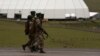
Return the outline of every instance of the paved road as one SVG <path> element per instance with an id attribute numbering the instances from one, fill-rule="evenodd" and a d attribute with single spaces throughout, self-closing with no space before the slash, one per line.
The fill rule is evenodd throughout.
<path id="1" fill-rule="evenodd" d="M 10 48 L 11 49 L 7 48 L 0 48 L 0 56 L 100 56 L 100 49 L 45 49 L 46 53 L 44 54 L 36 53 L 32 53 L 28 51 L 30 50 L 24 51 L 20 49 Z"/>

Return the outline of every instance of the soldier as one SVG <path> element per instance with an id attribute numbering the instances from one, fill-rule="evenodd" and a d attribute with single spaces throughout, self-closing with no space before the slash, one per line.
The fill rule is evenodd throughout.
<path id="1" fill-rule="evenodd" d="M 32 33 L 34 33 L 30 30 L 32 30 L 33 23 L 33 19 L 35 16 L 35 11 L 31 11 L 31 15 L 28 16 L 27 21 L 25 24 L 25 34 L 28 35 L 29 39 L 29 40 L 26 44 L 22 45 L 23 50 L 25 50 L 25 49 L 27 45 L 30 49 L 31 44 L 33 40 L 33 36 Z"/>
<path id="2" fill-rule="evenodd" d="M 37 14 L 37 18 L 35 18 L 35 37 L 34 35 L 35 41 L 34 39 L 33 45 L 38 48 L 39 48 L 40 52 L 41 53 L 45 53 L 43 49 L 44 47 L 44 38 L 43 34 L 46 34 L 48 37 L 48 33 L 42 28 L 42 19 L 43 15 L 40 14 L 42 13 L 37 13 L 36 16 Z"/>
<path id="3" fill-rule="evenodd" d="M 42 20 L 42 14 L 41 13 L 37 13 L 36 16 L 40 21 L 40 25 L 42 26 L 42 22 L 43 18 Z"/>

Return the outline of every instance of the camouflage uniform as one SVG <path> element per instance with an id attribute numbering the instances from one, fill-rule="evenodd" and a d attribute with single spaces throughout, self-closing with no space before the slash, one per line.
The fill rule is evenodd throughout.
<path id="1" fill-rule="evenodd" d="M 43 34 L 46 33 L 44 34 L 48 35 L 44 29 L 42 27 L 40 23 L 41 23 L 40 20 L 41 19 L 36 19 L 36 21 L 35 28 L 36 26 L 35 31 L 34 38 L 35 38 L 33 43 L 35 43 L 33 45 L 39 48 L 40 52 L 40 53 L 44 53 L 43 49 L 44 47 L 44 38 Z"/>
<path id="2" fill-rule="evenodd" d="M 37 13 L 37 15 L 38 19 L 36 20 L 38 24 L 37 23 L 38 32 L 37 30 L 39 38 L 38 44 L 40 49 L 40 53 L 44 53 L 43 49 L 44 47 L 44 39 L 45 39 L 43 35 L 44 34 L 48 36 L 48 34 L 42 27 L 42 21 L 44 18 L 44 14 L 40 13 Z"/>
<path id="3" fill-rule="evenodd" d="M 31 31 L 33 31 L 32 27 L 33 29 L 33 24 L 34 24 L 33 20 L 35 16 L 35 11 L 31 11 L 31 15 L 29 15 L 27 19 L 28 19 L 26 23 L 25 24 L 25 34 L 28 35 L 29 39 L 29 41 L 21 47 L 23 47 L 23 50 L 25 50 L 25 47 L 28 46 L 30 48 L 31 45 L 34 38 L 34 37 L 33 33 L 35 33 Z"/>
<path id="4" fill-rule="evenodd" d="M 30 47 L 32 40 L 32 36 L 30 32 L 31 32 L 31 29 L 33 24 L 32 20 L 32 16 L 30 15 L 29 14 L 27 22 L 25 22 L 25 34 L 28 35 L 29 41 L 21 47 L 23 47 L 23 50 L 25 50 L 26 46 Z"/>

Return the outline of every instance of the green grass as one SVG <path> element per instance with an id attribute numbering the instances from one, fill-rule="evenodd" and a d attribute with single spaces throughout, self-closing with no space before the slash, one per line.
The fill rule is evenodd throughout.
<path id="1" fill-rule="evenodd" d="M 93 11 L 100 12 L 100 0 L 85 0 L 86 3 L 90 10 L 91 11 Z"/>
<path id="2" fill-rule="evenodd" d="M 84 31 L 83 29 L 87 29 L 89 27 L 89 28 L 93 26 L 98 26 L 94 24 L 89 22 L 85 23 L 86 22 L 82 23 L 77 23 L 77 25 L 74 23 L 75 24 L 70 23 L 72 24 L 69 23 L 68 25 L 68 22 L 66 26 L 65 24 L 67 23 L 64 24 L 64 26 L 59 26 L 61 25 L 59 24 L 63 25 L 61 23 L 61 21 L 60 24 L 59 23 L 59 22 L 57 23 L 54 24 L 54 23 L 48 23 L 45 28 L 49 31 L 50 37 L 54 38 L 56 40 L 53 41 L 49 39 L 48 40 L 47 42 L 46 40 L 46 44 L 48 47 L 52 47 L 65 48 L 100 48 L 100 44 L 99 46 L 100 42 L 99 43 L 100 39 L 99 36 L 100 38 L 100 33 L 97 33 L 88 31 Z M 53 26 L 53 24 L 56 25 L 58 24 L 58 26 Z M 73 28 L 77 28 L 77 30 L 75 29 L 71 29 Z M 89 26 L 90 24 L 92 26 Z M 76 26 L 78 25 L 78 27 Z M 86 24 L 88 25 L 85 25 Z M 80 30 L 81 29 L 83 30 Z"/>
<path id="3" fill-rule="evenodd" d="M 24 30 L 24 26 L 20 24 L 14 23 L 16 22 L 4 21 L 0 21 L 0 47 L 18 47 L 23 43 L 26 41 L 26 36 L 24 36 L 24 32 L 23 34 Z"/>
<path id="4" fill-rule="evenodd" d="M 68 22 L 66 26 L 66 24 L 65 22 L 65 24 L 62 22 L 55 22 L 57 23 L 53 22 L 46 22 L 48 23 L 44 23 L 44 27 L 49 34 L 49 38 L 45 40 L 45 47 L 48 48 L 100 48 L 100 33 L 98 33 L 86 31 L 79 30 L 67 28 L 70 26 L 67 26 L 67 25 L 70 25 L 71 28 L 74 24 L 72 25 L 73 24 L 68 24 Z M 21 47 L 21 45 L 27 42 L 27 36 L 25 36 L 24 31 L 24 24 L 16 23 L 18 22 L 4 21 L 0 21 L 0 47 L 17 47 L 17 48 Z M 79 23 L 79 24 L 77 23 L 80 27 L 81 29 L 81 26 L 84 27 L 82 26 L 87 26 L 87 25 L 80 25 L 83 24 L 86 24 L 84 23 L 80 23 L 82 24 Z M 89 25 L 93 25 L 93 26 L 95 25 L 91 24 L 86 23 Z M 53 40 L 51 39 L 52 37 L 53 39 Z M 84 29 L 86 29 L 85 27 Z"/>

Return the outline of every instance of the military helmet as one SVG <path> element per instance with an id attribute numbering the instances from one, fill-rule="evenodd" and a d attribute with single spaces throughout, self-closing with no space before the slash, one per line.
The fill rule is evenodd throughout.
<path id="1" fill-rule="evenodd" d="M 36 16 L 36 17 L 40 18 L 41 13 L 37 13 Z"/>
<path id="2" fill-rule="evenodd" d="M 41 14 L 40 18 L 43 19 L 44 18 L 44 14 Z"/>
<path id="3" fill-rule="evenodd" d="M 37 12 L 36 17 L 43 19 L 44 18 L 44 14 L 40 13 L 38 13 Z"/>
<path id="4" fill-rule="evenodd" d="M 32 16 L 30 15 L 28 15 L 27 19 L 30 20 L 32 20 Z"/>
<path id="5" fill-rule="evenodd" d="M 31 15 L 34 16 L 35 16 L 36 11 L 35 13 L 35 11 L 31 11 Z"/>

